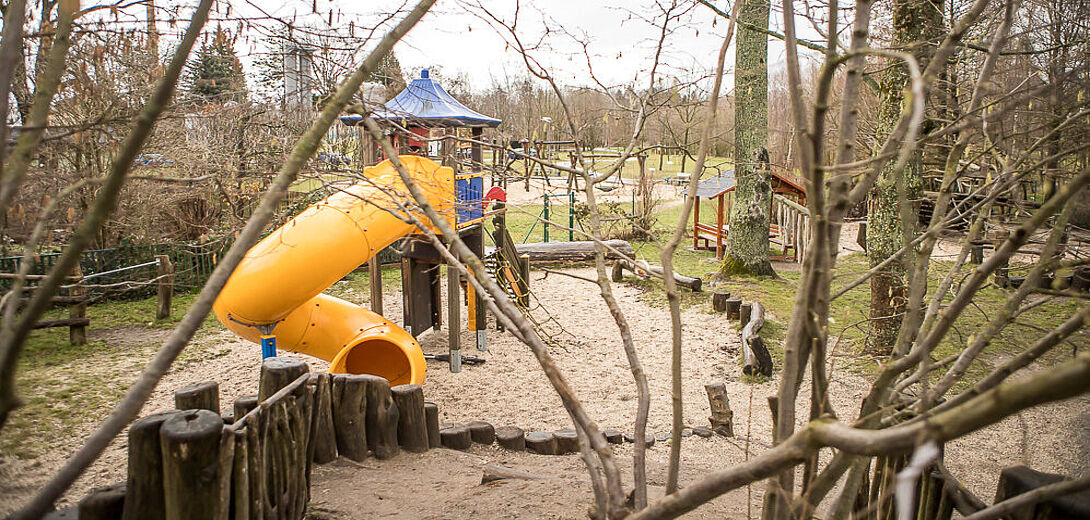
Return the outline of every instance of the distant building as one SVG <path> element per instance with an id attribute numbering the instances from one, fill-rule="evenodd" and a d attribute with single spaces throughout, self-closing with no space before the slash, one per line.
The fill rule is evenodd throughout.
<path id="1" fill-rule="evenodd" d="M 284 59 L 284 82 L 285 94 L 283 102 L 284 108 L 304 108 L 309 111 L 313 106 L 313 92 L 314 88 L 313 69 L 313 56 L 312 50 L 293 44 L 285 44 L 283 59 Z"/>

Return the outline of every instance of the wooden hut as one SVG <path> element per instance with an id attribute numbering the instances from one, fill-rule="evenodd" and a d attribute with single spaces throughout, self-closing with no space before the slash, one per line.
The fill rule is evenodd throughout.
<path id="1" fill-rule="evenodd" d="M 771 181 L 773 196 L 770 211 L 770 242 L 779 248 L 779 254 L 772 254 L 772 260 L 799 261 L 808 239 L 809 213 L 805 207 L 806 199 L 805 189 L 798 180 L 773 172 Z M 733 170 L 726 170 L 715 176 L 699 181 L 693 216 L 693 247 L 697 250 L 715 250 L 717 258 L 722 258 L 729 228 L 731 210 L 736 182 Z M 704 222 L 701 221 L 701 199 L 714 202 L 714 209 Z"/>

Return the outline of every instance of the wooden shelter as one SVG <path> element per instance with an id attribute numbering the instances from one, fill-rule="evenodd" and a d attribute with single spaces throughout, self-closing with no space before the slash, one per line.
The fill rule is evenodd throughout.
<path id="1" fill-rule="evenodd" d="M 771 243 L 780 247 L 780 254 L 772 256 L 772 260 L 799 261 L 808 239 L 809 213 L 805 206 L 807 192 L 798 180 L 773 172 L 771 181 L 773 196 L 769 214 L 770 218 L 769 238 Z M 736 180 L 733 169 L 724 171 L 718 175 L 700 181 L 694 206 L 693 221 L 693 248 L 697 250 L 715 250 L 717 258 L 722 258 L 729 229 L 730 217 Z M 700 218 L 701 199 L 715 202 L 712 220 L 702 222 Z"/>

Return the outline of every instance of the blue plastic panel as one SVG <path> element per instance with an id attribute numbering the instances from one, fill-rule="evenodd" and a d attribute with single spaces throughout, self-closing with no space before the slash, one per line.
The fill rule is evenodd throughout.
<path id="1" fill-rule="evenodd" d="M 456 185 L 457 209 L 456 213 L 457 217 L 457 224 L 468 223 L 483 217 L 483 209 L 481 202 L 483 195 L 483 177 L 480 173 L 467 178 L 456 179 Z"/>

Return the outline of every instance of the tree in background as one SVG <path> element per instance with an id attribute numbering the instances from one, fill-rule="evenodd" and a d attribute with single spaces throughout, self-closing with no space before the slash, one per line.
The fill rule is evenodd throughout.
<path id="1" fill-rule="evenodd" d="M 187 81 L 187 93 L 197 101 L 220 104 L 232 101 L 241 102 L 247 99 L 247 89 L 241 61 L 236 54 L 234 46 L 235 40 L 230 33 L 218 26 L 210 41 L 206 39 L 197 52 L 195 60 L 190 64 Z"/>
<path id="2" fill-rule="evenodd" d="M 903 171 L 894 171 L 892 160 L 884 169 L 870 195 L 867 225 L 867 251 L 871 267 L 878 266 L 900 250 L 908 237 L 917 235 L 917 213 L 909 202 L 918 199 L 922 188 L 921 158 L 917 155 Z M 885 353 L 891 349 L 896 340 L 905 304 L 906 266 L 913 261 L 907 256 L 890 262 L 871 277 L 870 331 L 866 339 L 866 350 Z M 924 69 L 943 33 L 942 0 L 896 0 L 893 4 L 893 47 L 912 54 Z M 886 139 L 902 111 L 903 93 L 908 77 L 898 60 L 894 60 L 883 74 L 880 84 L 882 98 L 878 116 L 877 141 Z"/>
<path id="3" fill-rule="evenodd" d="M 377 70 L 372 73 L 368 79 L 369 82 L 381 84 L 385 89 L 384 101 L 388 101 L 406 88 L 406 84 L 405 77 L 398 60 L 394 54 L 390 52 L 381 62 Z"/>
<path id="4" fill-rule="evenodd" d="M 769 253 L 769 216 L 771 200 L 771 186 L 769 181 L 768 134 L 768 110 L 767 35 L 770 7 L 769 0 L 746 0 L 740 10 L 736 50 L 735 93 L 735 131 L 734 148 L 736 184 L 730 218 L 730 231 L 727 236 L 727 246 L 720 272 L 720 276 L 743 275 L 774 275 Z"/>

